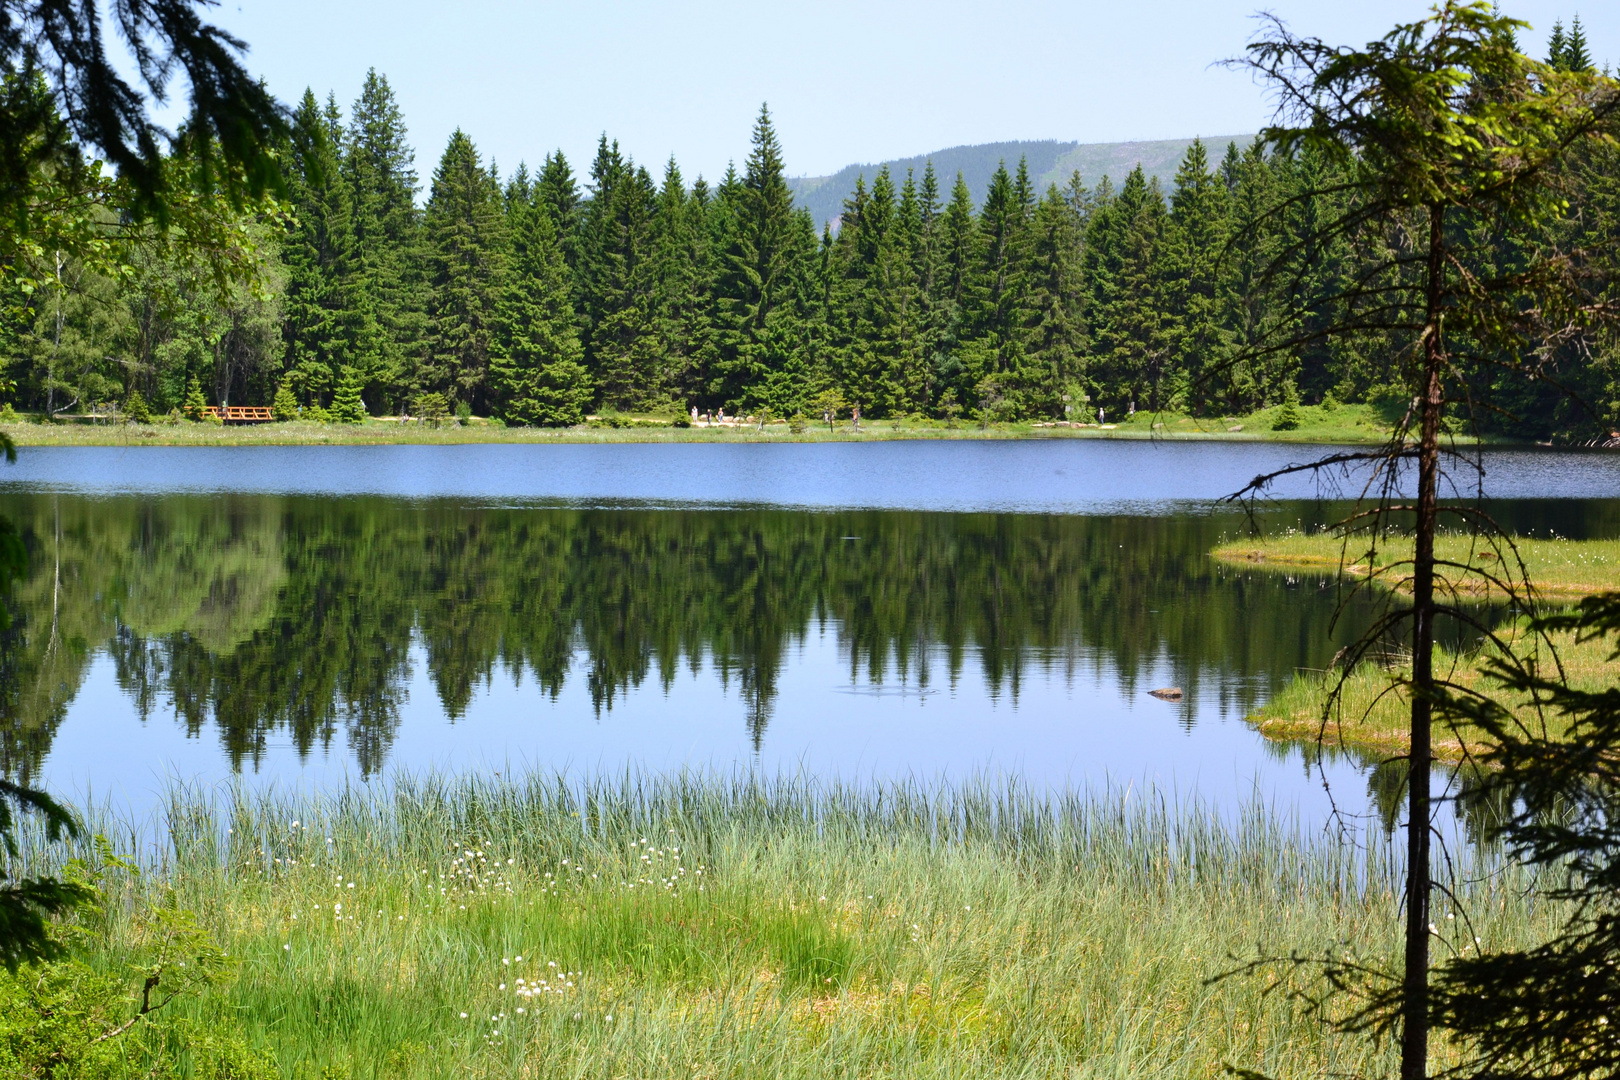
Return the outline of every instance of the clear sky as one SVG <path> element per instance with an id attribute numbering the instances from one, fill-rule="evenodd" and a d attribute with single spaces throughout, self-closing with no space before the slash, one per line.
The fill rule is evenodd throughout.
<path id="1" fill-rule="evenodd" d="M 747 154 L 749 128 L 762 100 L 771 105 L 792 175 L 827 174 L 846 164 L 910 155 L 966 143 L 1049 138 L 1090 142 L 1232 134 L 1256 130 L 1269 117 L 1265 96 L 1247 75 L 1211 65 L 1239 53 L 1255 28 L 1255 0 L 997 0 L 830 0 L 794 5 L 728 0 L 576 0 L 566 3 L 513 0 L 225 0 L 213 17 L 251 44 L 248 62 L 283 100 L 294 102 L 308 84 L 322 99 L 330 89 L 347 110 L 370 66 L 387 75 L 404 109 L 424 186 L 451 131 L 459 126 L 508 173 L 522 158 L 536 165 L 547 151 L 561 147 L 581 173 L 601 131 L 655 168 L 674 152 L 689 182 L 700 172 L 712 178 Z M 1358 45 L 1427 10 L 1414 0 L 1279 0 L 1270 6 L 1297 32 Z M 1504 11 L 1534 24 L 1524 40 L 1538 56 L 1554 19 L 1581 15 L 1597 62 L 1620 60 L 1620 3 L 1567 6 L 1555 0 L 1503 0 Z"/>

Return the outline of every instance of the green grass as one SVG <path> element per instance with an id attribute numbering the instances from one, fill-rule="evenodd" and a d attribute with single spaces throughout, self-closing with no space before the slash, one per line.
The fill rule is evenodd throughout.
<path id="1" fill-rule="evenodd" d="M 1503 594 L 1499 583 L 1531 581 L 1540 594 L 1551 597 L 1578 597 L 1620 588 L 1620 540 L 1580 540 L 1515 538 L 1512 542 L 1495 545 L 1464 535 L 1441 535 L 1436 542 L 1437 558 L 1471 567 L 1469 571 L 1444 566 L 1439 569 L 1440 578 L 1465 595 Z M 1341 568 L 1354 577 L 1372 576 L 1380 585 L 1407 589 L 1413 548 L 1411 539 L 1385 540 L 1371 559 L 1366 539 L 1357 535 L 1348 542 L 1330 533 L 1293 533 L 1221 544 L 1211 554 L 1223 562 L 1279 572 L 1337 573 Z"/>
<path id="2" fill-rule="evenodd" d="M 1409 658 L 1396 657 L 1391 664 L 1363 663 L 1341 681 L 1341 671 L 1301 671 L 1248 720 L 1265 736 L 1278 741 L 1314 742 L 1371 752 L 1386 757 L 1405 753 L 1410 747 L 1411 698 L 1397 682 L 1410 671 Z M 1482 669 L 1495 647 L 1484 647 L 1460 653 L 1437 649 L 1434 665 L 1437 676 L 1468 689 L 1486 692 L 1513 706 L 1526 729 L 1559 738 L 1566 719 L 1555 714 L 1538 715 L 1526 702 L 1503 698 Z M 1571 634 L 1555 634 L 1550 641 L 1571 687 L 1594 692 L 1615 683 L 1612 640 L 1575 641 Z M 1434 755 L 1443 760 L 1460 761 L 1484 748 L 1483 733 L 1470 726 L 1437 720 L 1433 736 Z M 1556 670 L 1546 642 L 1517 643 L 1521 648 L 1534 648 L 1543 670 Z M 1328 713 L 1329 697 L 1337 688 L 1341 699 Z"/>
<path id="3" fill-rule="evenodd" d="M 1110 422 L 1106 428 L 1027 422 L 981 425 L 968 419 L 955 424 L 921 419 L 865 420 L 859 430 L 842 420 L 831 430 L 818 421 L 795 433 L 781 420 L 760 428 L 756 425 L 675 427 L 657 417 L 629 417 L 627 427 L 583 426 L 564 429 L 508 428 L 478 417 L 463 425 L 452 422 L 436 427 L 378 417 L 359 425 L 296 422 L 232 426 L 186 422 L 145 424 L 20 422 L 0 425 L 20 446 L 73 445 L 257 445 L 661 442 L 864 441 L 896 439 L 1149 438 L 1350 443 L 1381 441 L 1389 428 L 1371 406 L 1340 406 L 1330 411 L 1302 406 L 1302 427 L 1285 433 L 1271 430 L 1275 408 L 1241 418 L 1194 419 L 1176 414 L 1138 414 L 1122 423 Z"/>
<path id="4" fill-rule="evenodd" d="M 377 1077 L 1218 1077 L 1227 1063 L 1294 1078 L 1390 1072 L 1390 1054 L 1297 1015 L 1285 992 L 1297 971 L 1208 981 L 1254 950 L 1354 950 L 1374 959 L 1398 957 L 1398 875 L 1380 839 L 1362 849 L 1299 833 L 1262 810 L 1227 821 L 1196 807 L 1169 809 L 1155 793 L 1039 797 L 1011 785 L 839 787 L 689 776 L 573 785 L 546 779 L 419 778 L 316 796 L 177 794 L 151 870 L 138 878 L 114 875 L 107 915 L 86 924 L 78 977 L 126 987 L 83 1024 L 88 1033 L 129 1015 L 137 967 L 154 946 L 148 911 L 159 902 L 193 911 L 240 967 L 233 981 L 181 1001 L 137 1028 L 106 1075 L 179 1075 L 231 1051 L 292 1078 Z M 1508 872 L 1459 883 L 1485 947 L 1520 943 L 1544 927 L 1516 875 Z M 30 970 L 0 984 L 0 1035 L 39 1025 L 19 1000 L 53 982 Z M 133 838 L 127 823 L 99 826 Z"/>

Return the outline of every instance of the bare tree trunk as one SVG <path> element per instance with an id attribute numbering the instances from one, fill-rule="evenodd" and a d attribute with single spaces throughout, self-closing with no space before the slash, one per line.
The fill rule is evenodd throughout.
<path id="1" fill-rule="evenodd" d="M 1401 1079 L 1424 1080 L 1427 1076 L 1429 938 L 1432 690 L 1433 684 L 1435 540 L 1437 513 L 1439 423 L 1442 403 L 1444 234 L 1444 208 L 1431 205 L 1426 312 L 1423 346 L 1423 384 L 1419 402 L 1420 418 L 1418 494 L 1413 579 L 1413 664 L 1410 738 L 1405 950 L 1402 1007 Z"/>

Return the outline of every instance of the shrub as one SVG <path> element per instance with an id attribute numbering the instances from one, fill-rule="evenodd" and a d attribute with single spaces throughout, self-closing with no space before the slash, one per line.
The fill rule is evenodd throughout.
<path id="1" fill-rule="evenodd" d="M 1272 424 L 1272 429 L 1278 431 L 1289 431 L 1298 429 L 1302 423 L 1299 408 L 1299 398 L 1296 386 L 1291 380 L 1285 387 L 1283 402 Z"/>
<path id="2" fill-rule="evenodd" d="M 291 389 L 286 383 L 282 383 L 278 388 L 272 404 L 272 417 L 278 421 L 289 421 L 297 419 L 299 414 L 298 403 Z"/>
<path id="3" fill-rule="evenodd" d="M 189 381 L 185 398 L 181 408 L 186 418 L 199 423 L 206 416 L 207 402 L 197 377 L 193 376 Z"/>

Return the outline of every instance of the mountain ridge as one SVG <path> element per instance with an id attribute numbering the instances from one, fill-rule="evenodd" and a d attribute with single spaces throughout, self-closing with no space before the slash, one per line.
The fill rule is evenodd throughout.
<path id="1" fill-rule="evenodd" d="M 1088 187 L 1094 187 L 1105 174 L 1116 184 L 1139 162 L 1149 177 L 1157 177 L 1167 187 L 1194 137 L 1179 139 L 1094 143 L 1054 140 L 1020 140 L 956 146 L 929 153 L 871 163 L 853 163 L 829 175 L 790 177 L 788 182 L 796 201 L 810 210 L 818 229 L 838 218 L 859 177 L 864 176 L 868 184 L 886 164 L 900 183 L 909 167 L 919 178 L 929 160 L 934 163 L 943 199 L 947 199 L 957 173 L 961 172 L 977 207 L 998 164 L 1004 160 L 1010 170 L 1025 157 L 1037 190 L 1043 193 L 1049 184 L 1064 185 L 1076 170 Z M 1215 136 L 1203 139 L 1213 163 L 1224 153 L 1228 141 L 1246 146 L 1253 134 Z"/>

